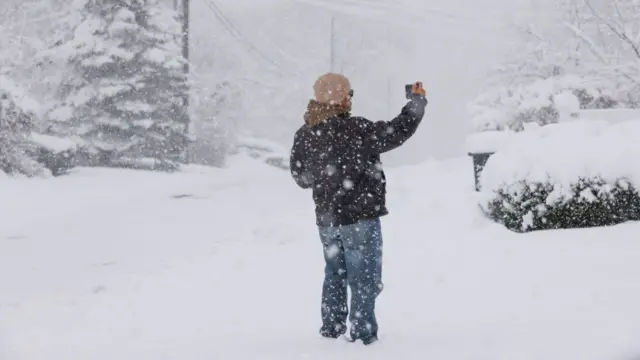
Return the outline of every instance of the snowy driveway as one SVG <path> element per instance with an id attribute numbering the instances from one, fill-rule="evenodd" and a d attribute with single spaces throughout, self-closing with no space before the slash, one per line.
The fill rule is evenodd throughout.
<path id="1" fill-rule="evenodd" d="M 69 177 L 43 181 L 12 180 L 4 183 L 0 195 L 0 359 L 15 360 L 267 359 L 404 359 L 545 360 L 632 359 L 640 356 L 640 274 L 638 224 L 626 224 L 613 228 L 514 235 L 480 217 L 474 205 L 469 163 L 459 160 L 388 170 L 390 216 L 383 221 L 385 240 L 385 290 L 378 301 L 381 342 L 371 347 L 325 340 L 316 336 L 319 323 L 319 296 L 323 267 L 309 195 L 296 188 L 286 173 L 238 158 L 227 171 L 193 168 L 186 173 L 168 175 L 137 172 L 84 169 Z"/>

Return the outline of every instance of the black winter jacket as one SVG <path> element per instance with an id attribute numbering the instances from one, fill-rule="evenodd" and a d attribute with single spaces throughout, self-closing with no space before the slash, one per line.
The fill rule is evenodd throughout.
<path id="1" fill-rule="evenodd" d="M 309 104 L 305 117 L 306 123 L 295 134 L 290 159 L 291 174 L 298 185 L 304 189 L 312 188 L 313 197 L 316 207 L 316 220 L 318 226 L 338 226 L 354 224 L 362 220 L 374 218 L 389 214 L 385 205 L 386 181 L 379 155 L 394 149 L 400 146 L 414 134 L 424 115 L 427 99 L 415 94 L 397 117 L 390 121 L 373 122 L 361 117 L 350 117 L 348 113 L 335 107 L 318 103 L 312 100 Z"/>

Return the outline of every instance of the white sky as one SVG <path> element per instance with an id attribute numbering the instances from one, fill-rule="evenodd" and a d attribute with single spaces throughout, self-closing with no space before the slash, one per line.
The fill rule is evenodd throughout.
<path id="1" fill-rule="evenodd" d="M 403 85 L 414 80 L 423 80 L 428 88 L 431 103 L 424 123 L 416 136 L 402 148 L 386 156 L 385 161 L 390 164 L 416 163 L 431 157 L 441 158 L 464 155 L 464 136 L 467 130 L 466 105 L 481 89 L 485 73 L 514 49 L 515 33 L 508 25 L 509 19 L 529 16 L 527 0 L 315 0 L 216 0 L 219 7 L 225 11 L 234 24 L 264 52 L 296 74 L 273 86 L 281 86 L 284 99 L 263 99 L 253 87 L 246 90 L 252 95 L 250 128 L 289 147 L 291 135 L 300 124 L 306 100 L 311 94 L 311 85 L 316 76 L 329 68 L 329 25 L 332 14 L 336 16 L 339 40 L 346 42 L 342 55 L 355 67 L 347 72 L 357 92 L 354 112 L 374 120 L 388 119 L 389 103 L 396 114 L 403 102 Z M 194 4 L 194 32 L 199 32 L 198 36 L 215 36 L 210 28 L 216 21 L 202 3 L 207 0 L 192 0 Z M 266 71 L 247 58 L 253 69 L 244 71 L 248 77 L 260 78 Z M 274 125 L 269 116 L 285 120 Z"/>

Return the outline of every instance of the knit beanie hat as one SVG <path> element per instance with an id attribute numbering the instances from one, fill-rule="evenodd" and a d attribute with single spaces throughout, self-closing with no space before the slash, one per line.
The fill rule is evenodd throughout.
<path id="1" fill-rule="evenodd" d="M 351 85 L 348 79 L 344 75 L 335 73 L 326 73 L 318 78 L 314 85 L 314 91 L 316 100 L 320 103 L 331 105 L 336 105 L 340 104 L 348 97 L 351 90 Z"/>

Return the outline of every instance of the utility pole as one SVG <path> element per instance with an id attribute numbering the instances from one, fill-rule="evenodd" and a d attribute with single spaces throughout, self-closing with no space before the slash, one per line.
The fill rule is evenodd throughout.
<path id="1" fill-rule="evenodd" d="M 388 76 L 387 83 L 387 119 L 391 119 L 392 114 L 391 113 L 391 76 Z"/>
<path id="2" fill-rule="evenodd" d="M 331 18 L 330 39 L 330 70 L 331 72 L 335 72 L 335 22 L 335 17 L 333 14 Z"/>
<path id="3" fill-rule="evenodd" d="M 387 79 L 387 119 L 391 119 L 393 115 L 392 114 L 392 98 L 391 93 L 392 95 L 391 82 L 391 74 L 388 74 Z M 386 29 L 386 35 L 387 39 L 391 39 L 390 32 L 390 26 L 391 25 L 387 24 Z M 392 52 L 392 54 L 394 53 L 396 52 Z"/>
<path id="4" fill-rule="evenodd" d="M 184 72 L 188 81 L 190 72 L 189 65 L 189 0 L 182 0 L 182 13 L 183 17 L 182 30 L 182 55 L 185 61 L 184 66 Z M 183 103 L 186 109 L 188 109 L 189 103 L 189 91 L 187 91 L 185 95 Z"/>
<path id="5" fill-rule="evenodd" d="M 189 101 L 190 87 L 189 82 L 190 78 L 189 53 L 189 24 L 190 20 L 189 15 L 189 0 L 181 0 L 182 4 L 182 54 L 184 61 L 183 69 L 186 81 L 187 81 L 186 88 L 183 95 L 183 115 L 186 122 L 186 131 L 189 137 L 190 136 L 192 127 L 189 111 Z M 188 144 L 185 150 L 185 162 L 191 162 L 190 152 L 191 148 Z M 178 0 L 174 0 L 174 5 L 178 11 Z"/>

